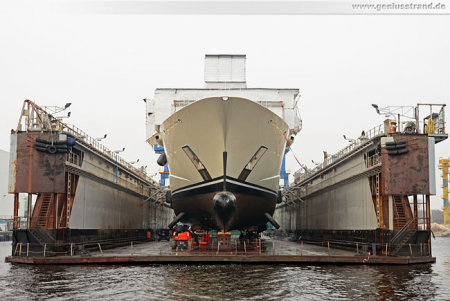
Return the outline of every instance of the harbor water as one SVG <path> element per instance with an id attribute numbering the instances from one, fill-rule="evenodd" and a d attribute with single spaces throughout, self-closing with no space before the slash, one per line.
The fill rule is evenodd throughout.
<path id="1" fill-rule="evenodd" d="M 450 284 L 450 238 L 437 238 L 432 242 L 433 254 L 437 259 L 437 263 L 408 266 L 371 266 L 349 265 L 303 265 L 299 266 L 281 265 L 119 265 L 97 266 L 26 266 L 4 263 L 3 258 L 11 253 L 11 242 L 0 242 L 0 292 L 1 300 L 39 300 L 43 299 L 62 300 L 82 300 L 91 299 L 114 300 L 253 300 L 353 300 L 357 299 L 372 300 L 450 300 L 448 285 Z"/>

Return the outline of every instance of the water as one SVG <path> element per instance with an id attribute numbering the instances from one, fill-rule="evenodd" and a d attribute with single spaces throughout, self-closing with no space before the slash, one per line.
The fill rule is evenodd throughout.
<path id="1" fill-rule="evenodd" d="M 0 262 L 0 300 L 39 300 L 43 299 L 66 300 L 84 300 L 88 299 L 119 300 L 147 299 L 158 300 L 337 300 L 431 300 L 450 300 L 450 238 L 437 238 L 433 242 L 433 253 L 438 263 L 412 266 L 363 266 L 309 265 L 299 266 L 277 265 L 173 265 L 133 266 L 129 265 L 103 266 L 17 266 Z M 10 255 L 10 242 L 0 242 L 0 258 Z"/>

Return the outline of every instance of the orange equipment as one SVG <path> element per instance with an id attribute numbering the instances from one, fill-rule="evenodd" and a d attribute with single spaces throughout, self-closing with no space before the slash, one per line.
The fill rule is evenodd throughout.
<path id="1" fill-rule="evenodd" d="M 193 238 L 191 232 L 188 231 L 184 232 L 178 232 L 174 231 L 173 234 L 172 239 L 175 241 L 186 241 Z"/>
<path id="2" fill-rule="evenodd" d="M 206 246 L 204 245 L 209 245 L 210 239 L 210 234 L 202 230 L 198 230 L 194 232 L 194 244 L 197 245 Z"/>
<path id="3" fill-rule="evenodd" d="M 189 246 L 189 242 L 193 237 L 192 238 L 192 233 L 188 231 L 182 232 L 178 232 L 174 231 L 173 233 L 172 240 L 172 249 L 176 249 L 180 248 L 182 249 L 186 249 L 190 248 Z"/>

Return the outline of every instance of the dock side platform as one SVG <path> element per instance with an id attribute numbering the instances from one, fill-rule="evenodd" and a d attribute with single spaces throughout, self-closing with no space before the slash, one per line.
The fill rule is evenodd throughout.
<path id="1" fill-rule="evenodd" d="M 277 240 L 266 240 L 260 250 L 243 251 L 239 248 L 221 251 L 213 250 L 172 250 L 169 242 L 145 242 L 102 251 L 94 251 L 89 254 L 45 257 L 9 256 L 5 258 L 5 262 L 16 264 L 39 265 L 85 265 L 92 264 L 96 265 L 111 264 L 290 264 L 294 265 L 311 264 L 352 264 L 375 265 L 407 265 L 431 263 L 436 262 L 436 257 L 427 256 L 373 256 L 366 252 L 359 252 L 330 248 L 325 243 L 325 246 L 275 239 Z"/>

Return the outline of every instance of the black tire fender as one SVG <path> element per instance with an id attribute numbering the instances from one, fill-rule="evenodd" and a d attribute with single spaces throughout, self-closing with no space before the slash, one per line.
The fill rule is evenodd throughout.
<path id="1" fill-rule="evenodd" d="M 48 144 L 40 142 L 36 142 L 35 145 L 36 147 L 40 147 L 45 148 L 49 145 Z"/>
<path id="2" fill-rule="evenodd" d="M 46 147 L 36 146 L 35 145 L 35 149 L 38 151 L 43 152 L 47 152 L 47 148 Z"/>
<path id="3" fill-rule="evenodd" d="M 57 148 L 55 145 L 50 145 L 48 146 L 47 147 L 47 152 L 51 154 L 55 154 L 56 153 L 58 149 Z"/>
<path id="4" fill-rule="evenodd" d="M 405 149 L 395 150 L 390 150 L 388 151 L 388 155 L 393 156 L 395 156 L 404 154 L 408 153 L 408 149 L 404 148 Z"/>
<path id="5" fill-rule="evenodd" d="M 160 166 L 165 166 L 167 162 L 167 158 L 165 153 L 164 153 L 160 155 L 157 160 L 157 164 Z"/>
<path id="6" fill-rule="evenodd" d="M 398 141 L 386 142 L 386 148 L 388 149 L 401 148 L 406 147 L 406 140 L 396 140 Z"/>
<path id="7" fill-rule="evenodd" d="M 52 141 L 50 141 L 40 138 L 36 138 L 36 144 L 40 143 L 42 145 L 52 145 Z M 67 141 L 65 140 L 56 140 L 58 141 L 53 141 L 53 145 L 66 145 L 67 143 Z"/>
<path id="8" fill-rule="evenodd" d="M 36 138 L 36 142 L 38 142 L 46 144 L 51 144 L 51 142 L 44 139 L 38 138 Z"/>
<path id="9" fill-rule="evenodd" d="M 389 150 L 401 149 L 406 148 L 406 144 L 401 144 L 399 145 L 386 145 L 386 149 Z"/>

